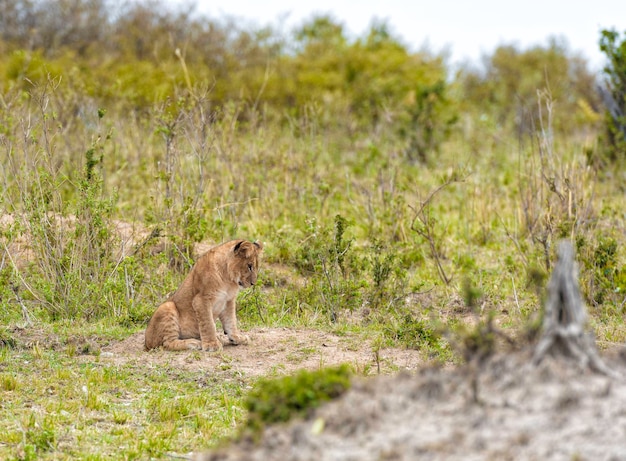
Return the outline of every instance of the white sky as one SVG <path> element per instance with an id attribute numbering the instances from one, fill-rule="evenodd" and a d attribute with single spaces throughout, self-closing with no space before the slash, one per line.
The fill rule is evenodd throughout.
<path id="1" fill-rule="evenodd" d="M 476 61 L 484 54 L 490 54 L 499 44 L 514 44 L 524 48 L 534 45 L 547 45 L 549 36 L 566 38 L 570 51 L 579 52 L 588 59 L 592 69 L 599 70 L 604 57 L 597 47 L 601 28 L 615 28 L 621 33 L 626 32 L 626 0 L 518 0 L 514 2 L 503 0 L 368 0 L 357 1 L 339 0 L 292 1 L 282 0 L 197 0 L 198 10 L 212 17 L 236 16 L 260 25 L 284 23 L 286 30 L 312 17 L 313 13 L 329 13 L 346 27 L 348 34 L 362 35 L 367 29 L 373 18 L 386 19 L 394 32 L 411 50 L 416 51 L 426 45 L 434 52 L 449 51 L 451 64 L 469 59 Z"/>

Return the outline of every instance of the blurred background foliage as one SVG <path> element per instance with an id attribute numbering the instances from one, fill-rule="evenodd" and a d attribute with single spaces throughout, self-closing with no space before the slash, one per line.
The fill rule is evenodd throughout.
<path id="1" fill-rule="evenodd" d="M 393 122 L 410 158 L 421 160 L 449 136 L 454 125 L 471 130 L 469 112 L 498 129 L 514 129 L 521 133 L 531 130 L 538 115 L 537 88 L 546 88 L 561 114 L 554 128 L 567 133 L 582 133 L 601 119 L 602 102 L 595 87 L 596 79 L 583 58 L 569 51 L 566 44 L 552 38 L 546 45 L 523 50 L 511 45 L 501 45 L 480 64 L 469 63 L 452 73 L 444 55 L 435 54 L 426 49 L 413 50 L 395 35 L 387 23 L 374 20 L 363 36 L 349 36 L 342 23 L 329 16 L 314 16 L 291 31 L 243 23 L 235 18 L 209 18 L 198 13 L 193 3 L 176 6 L 161 1 L 63 0 L 52 2 L 37 0 L 1 0 L 0 5 L 0 93 L 27 90 L 51 78 L 58 78 L 60 89 L 92 98 L 96 105 L 139 113 L 166 101 L 209 94 L 210 107 L 216 111 L 234 100 L 241 105 L 240 120 L 261 116 L 276 117 L 287 123 L 290 118 L 314 114 L 322 125 L 355 131 L 379 129 Z"/>

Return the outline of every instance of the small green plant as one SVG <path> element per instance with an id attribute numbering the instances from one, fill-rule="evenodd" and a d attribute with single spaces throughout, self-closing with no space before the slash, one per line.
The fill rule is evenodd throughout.
<path id="1" fill-rule="evenodd" d="M 3 374 L 1 375 L 0 376 L 0 389 L 4 390 L 5 391 L 11 391 L 16 390 L 18 386 L 18 382 L 14 375 L 8 374 Z"/>
<path id="2" fill-rule="evenodd" d="M 383 330 L 385 336 L 392 341 L 409 349 L 422 350 L 431 356 L 438 357 L 443 360 L 447 359 L 449 355 L 448 346 L 437 327 L 431 325 L 425 320 L 416 318 L 411 312 L 406 311 L 396 318 L 394 318 L 388 323 L 384 325 Z"/>
<path id="3" fill-rule="evenodd" d="M 510 345 L 516 344 L 509 337 L 494 324 L 496 313 L 492 308 L 483 313 L 483 305 L 478 306 L 484 295 L 483 290 L 475 285 L 469 277 L 464 280 L 462 288 L 463 296 L 466 307 L 473 315 L 475 321 L 469 322 L 457 322 L 451 332 L 452 344 L 458 353 L 462 356 L 466 363 L 480 365 L 497 351 L 498 339 L 506 341 Z"/>
<path id="4" fill-rule="evenodd" d="M 17 342 L 14 337 L 10 334 L 6 328 L 2 327 L 0 327 L 0 348 L 5 348 L 12 349 L 16 347 L 17 343 Z"/>
<path id="5" fill-rule="evenodd" d="M 495 353 L 497 334 L 493 322 L 495 315 L 493 311 L 489 311 L 485 318 L 479 318 L 478 322 L 473 326 L 462 325 L 455 332 L 459 339 L 458 345 L 462 356 L 465 361 L 469 363 L 475 360 L 481 362 Z"/>
<path id="6" fill-rule="evenodd" d="M 259 381 L 245 399 L 244 405 L 248 413 L 246 425 L 246 430 L 257 434 L 265 425 L 289 421 L 293 417 L 304 416 L 313 409 L 318 407 L 323 403 L 340 396 L 350 388 L 350 382 L 351 370 L 346 364 L 338 367 L 326 368 L 315 371 L 302 370 L 293 376 L 287 376 L 275 379 L 263 379 Z"/>
<path id="7" fill-rule="evenodd" d="M 463 299 L 465 303 L 466 307 L 473 311 L 477 309 L 479 300 L 482 298 L 483 294 L 482 290 L 474 285 L 469 277 L 465 277 L 463 281 L 462 288 Z"/>
<path id="8" fill-rule="evenodd" d="M 621 264 L 618 244 L 616 239 L 611 236 L 599 235 L 589 243 L 582 239 L 577 242 L 577 249 L 580 256 L 579 260 L 581 265 L 581 284 L 591 304 L 597 306 L 609 304 L 622 307 L 626 298 L 626 267 Z"/>
<path id="9" fill-rule="evenodd" d="M 100 393 L 96 386 L 88 385 L 90 386 L 84 386 L 83 390 L 84 394 L 84 399 L 83 403 L 85 408 L 91 410 L 103 410 L 107 408 L 108 404 L 105 399 Z"/>
<path id="10" fill-rule="evenodd" d="M 32 412 L 25 427 L 25 443 L 23 449 L 24 457 L 21 459 L 37 459 L 44 453 L 55 449 L 57 441 L 57 435 L 54 427 L 54 423 L 51 419 L 45 418 L 39 422 Z"/>
<path id="11" fill-rule="evenodd" d="M 123 425 L 127 423 L 131 418 L 131 416 L 128 412 L 122 411 L 117 411 L 113 412 L 113 422 L 118 425 Z"/>
<path id="12" fill-rule="evenodd" d="M 191 402 L 187 399 L 184 398 L 180 399 L 165 399 L 157 398 L 154 403 L 155 407 L 154 410 L 158 421 L 164 422 L 169 421 L 175 421 L 190 415 L 191 411 Z"/>
<path id="13" fill-rule="evenodd" d="M 350 251 L 353 241 L 350 239 L 346 238 L 346 233 L 350 226 L 350 224 L 346 218 L 338 214 L 334 219 L 334 231 L 329 227 L 325 227 L 319 226 L 315 220 L 309 220 L 307 230 L 309 234 L 306 243 L 301 246 L 296 260 L 296 264 L 303 274 L 307 274 L 320 271 L 332 272 L 345 277 L 347 276 L 347 264 L 350 260 Z"/>
<path id="14" fill-rule="evenodd" d="M 371 248 L 369 254 L 372 282 L 368 295 L 369 307 L 374 310 L 382 310 L 385 312 L 389 310 L 398 310 L 405 306 L 405 294 L 407 273 L 396 251 L 386 248 L 381 241 L 375 240 Z"/>
<path id="15" fill-rule="evenodd" d="M 332 322 L 337 322 L 340 310 L 352 310 L 361 304 L 363 281 L 356 259 L 351 250 L 352 240 L 346 238 L 346 231 L 349 226 L 348 221 L 340 215 L 335 215 L 334 232 L 327 228 L 319 228 L 314 221 L 310 223 L 311 238 L 301 248 L 297 263 L 301 271 L 310 276 L 310 282 L 301 292 L 306 301 L 312 308 L 321 310 Z"/>

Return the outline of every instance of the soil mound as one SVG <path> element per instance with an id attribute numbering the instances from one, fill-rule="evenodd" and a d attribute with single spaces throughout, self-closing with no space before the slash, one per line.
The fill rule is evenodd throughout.
<path id="1" fill-rule="evenodd" d="M 403 372 L 395 376 L 384 376 L 357 381 L 351 390 L 341 398 L 318 409 L 306 420 L 267 428 L 260 442 L 244 441 L 220 451 L 196 456 L 197 460 L 227 461 L 246 460 L 440 460 L 518 460 L 522 459 L 561 460 L 626 460 L 626 381 L 584 371 L 570 363 L 548 358 L 535 368 L 529 353 L 495 357 L 478 372 L 467 367 L 451 368 L 425 368 L 416 373 Z M 625 377 L 626 361 L 617 356 L 607 360 L 607 364 Z M 476 399 L 472 385 L 475 377 L 478 393 Z"/>

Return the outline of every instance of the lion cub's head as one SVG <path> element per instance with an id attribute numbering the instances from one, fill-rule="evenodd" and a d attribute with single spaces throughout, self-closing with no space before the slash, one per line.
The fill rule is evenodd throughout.
<path id="1" fill-rule="evenodd" d="M 237 283 L 240 287 L 245 288 L 249 287 L 255 284 L 257 280 L 258 266 L 258 255 L 262 252 L 263 246 L 260 242 L 251 242 L 243 240 L 237 242 L 233 250 L 235 258 L 230 267 L 231 280 Z"/>

